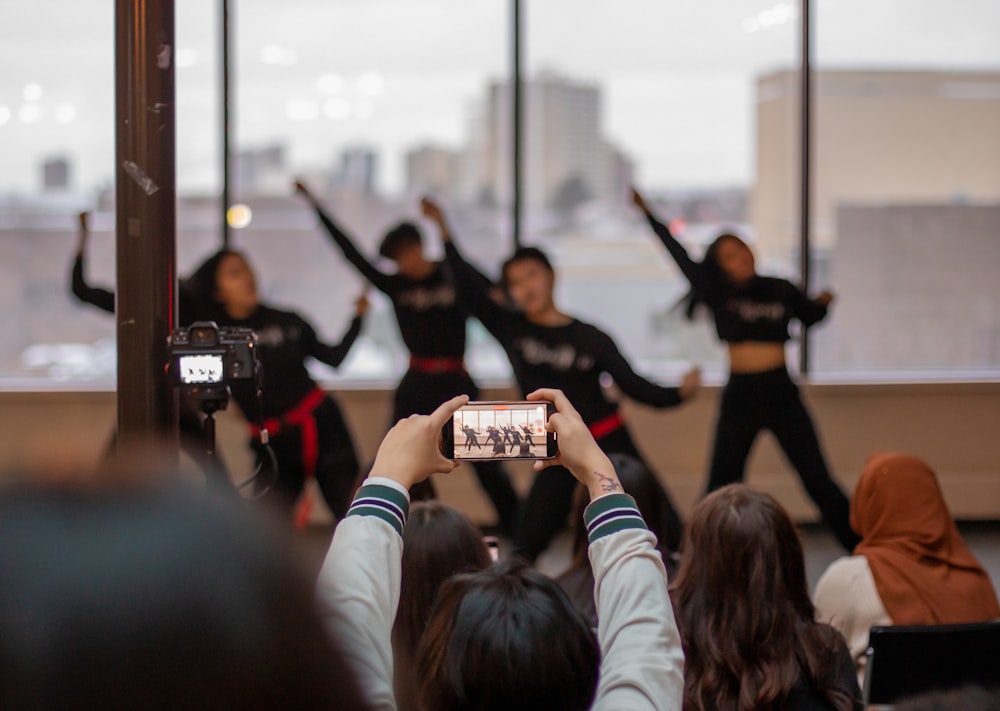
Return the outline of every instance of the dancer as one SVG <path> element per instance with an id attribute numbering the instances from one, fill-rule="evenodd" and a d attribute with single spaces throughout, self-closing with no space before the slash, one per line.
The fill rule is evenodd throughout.
<path id="1" fill-rule="evenodd" d="M 522 440 L 521 434 L 514 429 L 511 434 L 512 438 L 512 443 L 510 451 L 513 453 L 515 449 L 520 447 Z"/>
<path id="2" fill-rule="evenodd" d="M 523 431 L 524 435 L 524 439 L 525 439 L 529 446 L 533 446 L 534 444 L 530 427 L 522 425 L 521 427 Z"/>
<path id="3" fill-rule="evenodd" d="M 196 402 L 182 393 L 178 400 L 178 425 L 180 446 L 202 469 L 209 484 L 221 490 L 231 493 L 236 491 L 221 453 L 216 449 L 211 456 L 207 453 L 201 413 Z M 90 285 L 84 275 L 86 254 L 90 236 L 88 211 L 78 214 L 78 241 L 70 277 L 71 292 L 80 302 L 89 304 L 109 314 L 115 314 L 116 298 L 114 291 Z M 211 317 L 203 313 L 204 307 L 199 308 L 186 285 L 183 281 L 178 290 L 178 320 L 181 325 L 187 325 L 196 320 Z M 113 450 L 116 442 L 116 435 L 112 435 L 107 449 L 108 453 Z"/>
<path id="4" fill-rule="evenodd" d="M 807 328 L 825 318 L 834 295 L 827 291 L 812 299 L 786 280 L 757 274 L 753 254 L 745 243 L 733 234 L 722 234 L 708 248 L 702 263 L 695 262 L 666 226 L 653 215 L 641 194 L 633 189 L 632 198 L 691 285 L 686 314 L 691 318 L 697 305 L 704 303 L 712 312 L 719 338 L 728 345 L 730 377 L 721 397 L 707 490 L 711 491 L 744 478 L 745 463 L 758 432 L 770 428 L 832 532 L 846 549 L 851 550 L 861 540 L 849 525 L 849 499 L 830 476 L 812 420 L 787 369 L 784 343 L 789 340 L 789 323 L 794 317 Z"/>
<path id="5" fill-rule="evenodd" d="M 561 389 L 574 404 L 605 452 L 626 453 L 643 460 L 625 425 L 617 404 L 605 399 L 600 376 L 606 372 L 626 395 L 645 404 L 658 408 L 674 407 L 692 396 L 701 382 L 697 369 L 687 374 L 680 388 L 659 386 L 635 373 L 608 334 L 559 310 L 554 302 L 554 271 L 544 253 L 533 247 L 520 248 L 503 265 L 503 282 L 508 293 L 523 313 L 510 311 L 493 301 L 477 276 L 478 272 L 465 261 L 454 242 L 440 208 L 430 200 L 423 201 L 424 214 L 436 223 L 445 242 L 448 263 L 452 266 L 462 299 L 470 304 L 473 312 L 506 350 L 519 386 L 526 393 L 541 387 Z M 537 556 L 566 521 L 575 484 L 572 476 L 562 467 L 549 467 L 537 475 L 523 510 L 514 543 L 520 552 L 531 559 Z M 680 545 L 682 524 L 665 490 L 660 487 L 663 530 L 657 532 L 661 548 L 675 550 Z M 512 427 L 513 442 L 520 447 L 520 434 Z"/>
<path id="6" fill-rule="evenodd" d="M 304 527 L 308 520 L 311 499 L 301 496 L 307 478 L 314 476 L 330 509 L 339 521 L 345 515 L 358 480 L 359 466 L 350 432 L 337 403 L 312 380 L 306 368 L 306 358 L 312 358 L 335 367 L 340 365 L 360 332 L 368 301 L 363 295 L 357 300 L 355 315 L 341 342 L 333 347 L 321 342 L 312 326 L 297 313 L 275 309 L 259 300 L 255 276 L 246 259 L 240 252 L 224 249 L 206 260 L 192 276 L 190 283 L 199 302 L 216 304 L 220 325 L 250 328 L 258 333 L 258 354 L 263 374 L 259 406 L 256 385 L 248 380 L 231 384 L 232 396 L 248 419 L 255 421 L 258 408 L 277 460 L 278 472 L 273 472 L 258 440 L 259 429 L 251 427 L 255 438 L 251 443 L 265 469 L 257 480 L 261 486 L 274 482 L 263 494 L 265 499 L 294 513 L 295 526 Z"/>
<path id="7" fill-rule="evenodd" d="M 410 354 L 409 368 L 397 386 L 394 399 L 393 423 L 412 414 L 430 414 L 440 402 L 460 394 L 467 394 L 474 399 L 478 397 L 478 389 L 466 370 L 464 362 L 467 312 L 458 304 L 452 279 L 442 263 L 429 261 L 423 252 L 421 232 L 411 223 L 401 223 L 387 233 L 380 246 L 379 255 L 396 263 L 396 274 L 383 273 L 363 256 L 346 233 L 333 220 L 303 183 L 295 182 L 295 188 L 310 204 L 334 242 L 361 275 L 391 299 L 402 339 Z M 513 529 L 519 500 L 506 472 L 499 463 L 477 462 L 473 464 L 479 482 L 495 506 L 501 530 L 509 534 Z M 435 493 L 428 479 L 410 494 L 415 499 L 431 498 Z M 487 279 L 479 275 L 483 288 L 489 288 Z"/>

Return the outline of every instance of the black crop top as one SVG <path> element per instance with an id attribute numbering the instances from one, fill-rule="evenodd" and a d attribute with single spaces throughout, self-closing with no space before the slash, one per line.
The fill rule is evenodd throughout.
<path id="1" fill-rule="evenodd" d="M 412 355 L 420 357 L 445 358 L 460 358 L 464 356 L 466 337 L 465 322 L 469 315 L 468 309 L 459 303 L 453 281 L 446 265 L 441 264 L 426 278 L 415 280 L 400 274 L 387 274 L 378 269 L 362 255 L 345 232 L 318 206 L 314 208 L 328 233 L 350 263 L 376 288 L 384 293 L 391 299 L 403 342 Z M 478 279 L 490 283 L 480 273 Z"/>
<path id="2" fill-rule="evenodd" d="M 705 302 L 713 314 L 718 335 L 721 340 L 728 343 L 752 342 L 783 343 L 789 340 L 789 323 L 793 317 L 808 327 L 822 320 L 827 314 L 827 307 L 816 302 L 789 281 L 775 277 L 755 276 L 748 282 L 739 286 L 726 286 L 715 291 L 709 290 L 702 275 L 703 265 L 694 261 L 671 233 L 668 227 L 647 212 L 648 221 L 692 287 Z"/>
<path id="3" fill-rule="evenodd" d="M 601 373 L 607 373 L 624 393 L 639 402 L 661 408 L 679 405 L 682 401 L 678 388 L 657 385 L 635 373 L 610 336 L 594 326 L 575 319 L 563 326 L 545 326 L 532 323 L 522 313 L 510 310 L 494 302 L 478 277 L 479 272 L 466 262 L 452 242 L 446 242 L 446 255 L 455 275 L 460 297 L 468 303 L 473 313 L 506 351 L 520 389 L 525 393 L 541 388 L 557 388 L 564 392 L 587 423 L 592 424 L 613 415 L 619 407 L 606 399 L 601 384 Z"/>

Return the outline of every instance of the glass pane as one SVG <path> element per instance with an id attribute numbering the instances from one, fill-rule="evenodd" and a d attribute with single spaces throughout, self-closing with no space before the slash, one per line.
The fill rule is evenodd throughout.
<path id="1" fill-rule="evenodd" d="M 641 371 L 670 377 L 697 363 L 715 377 L 723 370 L 723 353 L 706 314 L 689 324 L 678 304 L 689 287 L 627 195 L 632 181 L 697 259 L 708 243 L 723 230 L 741 233 L 761 252 L 763 231 L 772 228 L 753 200 L 757 165 L 766 159 L 793 166 L 795 133 L 787 132 L 766 158 L 758 157 L 757 118 L 760 76 L 776 67 L 794 69 L 797 53 L 797 10 L 790 3 L 756 2 L 666 3 L 655 0 L 610 1 L 549 0 L 528 4 L 527 31 L 528 41 L 526 187 L 528 240 L 550 251 L 559 269 L 561 303 L 569 311 L 606 329 Z M 758 254 L 764 271 L 794 276 L 796 262 L 785 250 Z M 796 198 L 794 181 L 778 191 L 788 204 Z"/>
<path id="2" fill-rule="evenodd" d="M 841 1 L 820 2 L 817 23 L 815 250 L 816 273 L 838 296 L 829 324 L 815 331 L 815 364 L 820 371 L 845 377 L 905 378 L 976 377 L 1000 375 L 1000 282 L 995 275 L 1000 259 L 1000 4 L 989 0 L 875 0 L 862 3 Z"/>
<path id="3" fill-rule="evenodd" d="M 249 224 L 233 232 L 233 246 L 245 250 L 256 269 L 263 297 L 272 304 L 301 312 L 327 341 L 337 341 L 348 322 L 362 281 L 326 237 L 311 211 L 292 192 L 292 178 L 302 175 L 371 257 L 388 225 L 417 217 L 417 197 L 430 191 L 443 198 L 457 226 L 490 243 L 490 260 L 507 250 L 505 204 L 475 192 L 468 176 L 482 171 L 482 112 L 490 83 L 507 68 L 507 3 L 502 0 L 374 0 L 362 3 L 349 0 L 232 1 L 234 201 L 249 205 Z M 44 24 L 29 3 L 0 5 L 0 58 L 4 59 L 0 98 L 0 141 L 5 161 L 0 173 L 0 302 L 7 326 L 0 338 L 0 382 L 13 387 L 78 381 L 114 387 L 114 318 L 72 298 L 68 279 L 76 242 L 76 214 L 84 209 L 93 212 L 85 276 L 95 285 L 114 288 L 114 4 L 98 0 L 48 0 Z M 221 245 L 219 3 L 179 0 L 177 8 L 177 82 L 178 268 L 182 277 Z M 321 378 L 389 379 L 401 372 L 405 359 L 389 304 L 376 295 L 364 335 L 341 370 L 316 369 Z M 479 329 L 475 331 L 471 358 L 484 374 L 505 375 L 508 366 Z M 439 240 L 431 234 L 430 249 L 439 252 Z"/>

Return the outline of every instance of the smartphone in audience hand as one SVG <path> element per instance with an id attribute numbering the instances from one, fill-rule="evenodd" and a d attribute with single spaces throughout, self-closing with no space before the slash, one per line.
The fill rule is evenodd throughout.
<path id="1" fill-rule="evenodd" d="M 520 460 L 552 459 L 558 455 L 556 435 L 545 430 L 549 417 L 556 412 L 554 404 L 546 401 L 473 401 L 458 410 L 442 429 L 441 450 L 448 459 L 467 461 Z"/>

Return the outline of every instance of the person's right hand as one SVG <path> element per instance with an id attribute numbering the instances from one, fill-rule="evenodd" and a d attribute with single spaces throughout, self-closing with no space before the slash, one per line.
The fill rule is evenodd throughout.
<path id="1" fill-rule="evenodd" d="M 610 493 L 622 493 L 623 489 L 608 457 L 597 444 L 583 420 L 562 391 L 555 389 L 539 389 L 527 395 L 526 399 L 532 401 L 546 400 L 554 402 L 557 412 L 548 419 L 547 430 L 556 433 L 559 453 L 555 459 L 537 461 L 533 467 L 537 470 L 556 464 L 565 466 L 575 478 L 587 487 L 591 500 Z"/>
<path id="2" fill-rule="evenodd" d="M 631 199 L 633 203 L 637 207 L 644 212 L 648 211 L 647 210 L 647 206 L 645 201 L 642 195 L 634 187 L 630 189 L 631 193 Z"/>
<path id="3" fill-rule="evenodd" d="M 439 406 L 431 415 L 413 415 L 400 421 L 387 433 L 380 446 L 369 476 L 387 478 L 397 482 L 408 489 L 435 473 L 447 473 L 453 471 L 460 462 L 446 458 L 440 450 L 440 440 L 443 427 L 452 417 L 457 410 L 469 402 L 468 395 L 460 395 Z"/>
<path id="4" fill-rule="evenodd" d="M 79 228 L 79 236 L 77 248 L 77 254 L 82 255 L 85 249 L 89 235 L 89 225 L 88 227 L 89 214 L 86 210 L 78 214 Z"/>
<path id="5" fill-rule="evenodd" d="M 295 192 L 304 196 L 308 198 L 312 198 L 311 192 L 301 179 L 296 179 L 293 184 Z"/>

